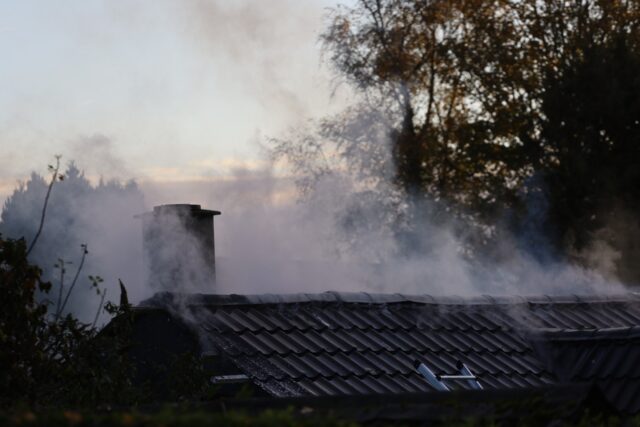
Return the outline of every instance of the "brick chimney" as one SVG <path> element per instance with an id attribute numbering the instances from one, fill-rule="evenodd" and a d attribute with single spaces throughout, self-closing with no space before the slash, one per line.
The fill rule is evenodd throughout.
<path id="1" fill-rule="evenodd" d="M 215 254 L 214 231 L 214 217 L 222 212 L 202 209 L 200 205 L 182 204 L 168 204 L 154 207 L 152 212 L 142 213 L 144 251 L 148 286 L 158 291 L 204 292 L 209 293 L 215 292 Z"/>

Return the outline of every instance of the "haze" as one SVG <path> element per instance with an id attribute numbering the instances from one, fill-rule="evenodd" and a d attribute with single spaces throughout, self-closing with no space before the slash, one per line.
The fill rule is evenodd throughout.
<path id="1" fill-rule="evenodd" d="M 0 82 L 0 141 L 4 153 L 0 159 L 0 201 L 10 195 L 18 181 L 27 179 L 32 169 L 44 174 L 55 153 L 76 161 L 91 179 L 136 179 L 146 190 L 148 206 L 163 201 L 177 184 L 228 180 L 237 169 L 258 170 L 264 164 L 260 146 L 266 136 L 274 136 L 312 117 L 319 117 L 338 109 L 341 101 L 331 97 L 332 87 L 327 67 L 322 67 L 318 40 L 327 6 L 334 4 L 327 0 L 286 1 L 144 0 L 121 2 L 101 0 L 45 2 L 27 0 L 18 2 L 0 1 Z M 195 193 L 189 202 L 202 202 Z M 194 191 L 207 186 L 189 185 Z"/>

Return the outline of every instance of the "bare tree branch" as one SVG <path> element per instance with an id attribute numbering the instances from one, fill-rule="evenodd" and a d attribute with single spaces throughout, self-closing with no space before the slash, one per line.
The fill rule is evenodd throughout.
<path id="1" fill-rule="evenodd" d="M 51 180 L 48 187 L 44 203 L 42 210 L 40 222 L 39 227 L 26 253 L 27 258 L 35 246 L 35 245 L 38 240 L 43 229 L 46 213 L 51 192 L 55 182 L 59 177 L 60 160 L 61 156 L 59 155 L 55 155 L 56 162 L 55 167 L 50 165 L 49 169 L 53 172 L 52 173 Z"/>

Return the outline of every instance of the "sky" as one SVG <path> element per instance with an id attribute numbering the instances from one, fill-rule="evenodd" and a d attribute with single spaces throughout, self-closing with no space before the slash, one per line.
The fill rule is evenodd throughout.
<path id="1" fill-rule="evenodd" d="M 345 98 L 332 94 L 336 84 L 326 63 L 322 63 L 319 39 L 328 9 L 336 4 L 330 0 L 238 0 L 92 0 L 74 1 L 0 0 L 0 202 L 9 196 L 19 181 L 28 179 L 31 170 L 44 174 L 56 154 L 63 154 L 63 161 L 75 160 L 90 178 L 134 180 L 151 189 L 149 204 L 163 200 L 162 185 L 190 182 L 209 182 L 228 179 L 238 170 L 261 169 L 265 161 L 263 146 L 267 137 L 279 137 L 288 129 L 339 110 Z"/>

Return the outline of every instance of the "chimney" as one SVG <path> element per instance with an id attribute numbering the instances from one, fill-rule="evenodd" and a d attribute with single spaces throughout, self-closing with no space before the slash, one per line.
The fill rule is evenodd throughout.
<path id="1" fill-rule="evenodd" d="M 200 205 L 182 204 L 170 204 L 153 207 L 153 211 L 141 215 L 143 222 L 143 239 L 148 286 L 159 291 L 215 292 L 215 266 L 214 217 L 222 212 L 202 209 Z"/>

